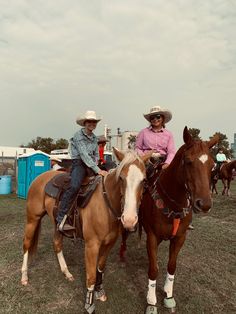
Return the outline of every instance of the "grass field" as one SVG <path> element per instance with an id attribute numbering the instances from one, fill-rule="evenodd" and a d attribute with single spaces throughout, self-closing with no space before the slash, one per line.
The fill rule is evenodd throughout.
<path id="1" fill-rule="evenodd" d="M 26 287 L 20 285 L 22 256 L 22 242 L 25 219 L 25 201 L 18 199 L 15 195 L 1 196 L 0 195 L 0 313 L 35 313 L 73 314 L 84 313 L 83 309 L 85 294 L 85 276 L 83 242 L 79 240 L 75 244 L 69 239 L 65 239 L 64 252 L 69 268 L 76 280 L 72 283 L 65 280 L 60 270 L 52 245 L 52 229 L 48 217 L 44 217 L 39 244 L 38 252 L 29 269 L 30 284 Z M 174 293 L 177 304 L 177 312 L 182 314 L 189 313 L 199 314 L 218 313 L 236 313 L 236 299 L 235 288 L 236 260 L 235 256 L 236 248 L 236 181 L 232 181 L 232 197 L 214 196 L 214 205 L 212 211 L 206 216 L 194 215 L 193 223 L 196 230 L 188 231 L 187 239 L 178 259 Z M 104 281 L 104 285 L 108 296 L 108 301 L 104 303 L 96 302 L 96 314 L 139 314 L 144 313 L 146 303 L 147 281 L 147 258 L 145 246 L 145 233 L 139 246 L 138 235 L 134 233 L 128 240 L 127 264 L 123 264 L 119 262 L 118 252 L 120 239 L 113 249 L 108 260 Z M 168 313 L 163 306 L 163 288 L 166 271 L 168 248 L 168 242 L 163 242 L 160 247 L 159 254 L 159 260 L 160 272 L 157 285 L 158 307 L 159 313 Z"/>

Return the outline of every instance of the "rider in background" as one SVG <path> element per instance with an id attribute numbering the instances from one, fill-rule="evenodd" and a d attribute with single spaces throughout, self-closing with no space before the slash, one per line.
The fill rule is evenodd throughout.
<path id="1" fill-rule="evenodd" d="M 216 168 L 216 172 L 219 177 L 219 174 L 220 168 L 223 163 L 227 161 L 226 155 L 223 153 L 223 149 L 221 148 L 220 148 L 219 147 L 218 152 L 216 155 L 216 164 L 217 162 Z"/>
<path id="2" fill-rule="evenodd" d="M 98 140 L 98 145 L 99 159 L 98 164 L 99 168 L 104 169 L 106 161 L 104 157 L 104 151 L 106 144 L 109 141 L 104 137 L 106 136 L 100 136 Z"/>
<path id="3" fill-rule="evenodd" d="M 50 157 L 50 162 L 52 171 L 53 170 L 58 170 L 62 168 L 60 164 L 61 162 L 62 161 L 58 158 L 54 157 Z"/>

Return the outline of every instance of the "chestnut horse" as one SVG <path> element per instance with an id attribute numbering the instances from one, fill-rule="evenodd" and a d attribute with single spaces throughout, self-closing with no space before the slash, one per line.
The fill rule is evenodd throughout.
<path id="1" fill-rule="evenodd" d="M 167 269 L 167 274 L 164 289 L 166 296 L 163 304 L 173 312 L 175 311 L 176 303 L 173 296 L 173 288 L 177 257 L 179 252 L 185 241 L 187 230 L 192 218 L 192 209 L 196 212 L 208 212 L 212 205 L 210 189 L 210 178 L 211 170 L 214 165 L 209 149 L 217 143 L 219 139 L 217 135 L 208 142 L 194 140 L 185 126 L 183 134 L 184 144 L 177 152 L 169 167 L 159 173 L 156 167 L 147 179 L 147 186 L 143 195 L 140 207 L 139 224 L 144 227 L 147 237 L 146 243 L 149 262 L 148 277 L 149 277 L 148 286 L 146 314 L 152 314 L 157 313 L 156 284 L 156 279 L 158 274 L 157 255 L 158 246 L 164 240 L 170 240 L 169 253 L 169 259 Z M 121 251 L 124 249 L 127 236 L 123 232 L 123 241 Z"/>
<path id="2" fill-rule="evenodd" d="M 143 182 L 146 177 L 146 171 L 144 162 L 150 157 L 150 154 L 140 157 L 133 151 L 129 151 L 125 154 L 115 149 L 113 150 L 120 163 L 118 167 L 109 171 L 103 181 L 99 183 L 86 207 L 79 209 L 82 225 L 83 235 L 85 243 L 85 255 L 87 292 L 85 304 L 85 308 L 88 313 L 94 313 L 95 309 L 94 300 L 94 290 L 96 298 L 105 301 L 106 295 L 102 287 L 102 275 L 104 271 L 106 260 L 110 250 L 113 246 L 119 234 L 121 224 L 128 229 L 133 229 L 138 221 L 138 210 L 140 203 L 143 190 Z M 69 271 L 63 255 L 62 247 L 63 241 L 63 234 L 57 231 L 53 213 L 53 208 L 55 203 L 54 199 L 45 194 L 45 186 L 58 172 L 50 170 L 42 174 L 35 179 L 29 189 L 27 200 L 27 219 L 24 236 L 23 246 L 24 254 L 22 268 L 22 276 L 21 281 L 23 285 L 28 285 L 28 259 L 36 250 L 42 216 L 48 214 L 55 229 L 53 242 L 61 270 L 69 281 L 73 280 L 73 276 Z"/>
<path id="3" fill-rule="evenodd" d="M 223 184 L 223 188 L 222 195 L 225 195 L 230 196 L 231 192 L 230 191 L 230 185 L 233 178 L 233 171 L 236 171 L 236 160 L 232 160 L 234 161 L 223 163 L 221 166 L 219 173 L 219 178 L 214 171 L 212 171 L 211 182 L 211 189 L 213 194 L 214 190 L 217 195 L 218 193 L 216 186 L 218 179 L 221 179 Z"/>

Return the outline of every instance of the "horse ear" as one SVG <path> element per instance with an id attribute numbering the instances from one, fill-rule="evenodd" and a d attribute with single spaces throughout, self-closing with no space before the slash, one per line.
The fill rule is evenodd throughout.
<path id="1" fill-rule="evenodd" d="M 113 148 L 113 151 L 116 157 L 119 161 L 122 161 L 124 157 L 124 153 L 123 153 L 116 148 L 115 147 L 111 147 Z"/>
<path id="2" fill-rule="evenodd" d="M 193 139 L 191 135 L 188 130 L 187 126 L 185 126 L 183 133 L 183 139 L 186 145 L 190 145 L 192 143 Z"/>
<path id="3" fill-rule="evenodd" d="M 144 163 L 148 160 L 149 160 L 152 155 L 154 151 L 151 151 L 141 156 L 140 157 Z"/>
<path id="4" fill-rule="evenodd" d="M 216 144 L 219 142 L 220 138 L 218 134 L 215 134 L 217 135 L 213 135 L 215 136 L 208 141 L 207 142 L 208 147 L 211 148 Z"/>

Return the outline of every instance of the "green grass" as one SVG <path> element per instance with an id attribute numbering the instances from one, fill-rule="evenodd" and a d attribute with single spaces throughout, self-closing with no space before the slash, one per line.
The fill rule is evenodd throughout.
<path id="1" fill-rule="evenodd" d="M 25 218 L 25 201 L 18 198 L 14 195 L 1 196 L 0 202 L 0 313 L 43 313 L 74 314 L 83 313 L 85 290 L 84 243 L 79 240 L 74 244 L 69 238 L 64 240 L 64 253 L 69 269 L 73 274 L 76 280 L 72 283 L 65 280 L 60 270 L 52 245 L 52 227 L 48 218 L 44 217 L 42 227 L 37 255 L 30 265 L 29 270 L 30 283 L 26 288 L 20 285 L 22 256 L 22 243 Z M 236 313 L 235 283 L 236 263 L 235 253 L 236 243 L 235 221 L 236 199 L 236 182 L 233 181 L 231 198 L 220 195 L 214 196 L 214 207 L 208 215 L 195 215 L 193 221 L 195 230 L 189 232 L 184 246 L 179 255 L 174 288 L 174 293 L 177 304 L 177 312 L 182 314 L 189 313 L 199 314 L 218 313 Z M 120 263 L 118 254 L 120 239 L 113 249 L 108 260 L 104 281 L 104 285 L 108 296 L 108 301 L 104 303 L 96 302 L 96 314 L 123 314 L 130 313 L 139 314 L 143 313 L 146 305 L 147 279 L 147 271 L 148 263 L 145 245 L 145 233 L 139 246 L 138 235 L 132 234 L 128 240 L 127 264 Z M 163 306 L 163 299 L 164 295 L 162 291 L 165 278 L 168 253 L 168 242 L 163 242 L 159 249 L 159 264 L 160 270 L 157 287 L 158 307 L 159 313 L 168 313 Z"/>

